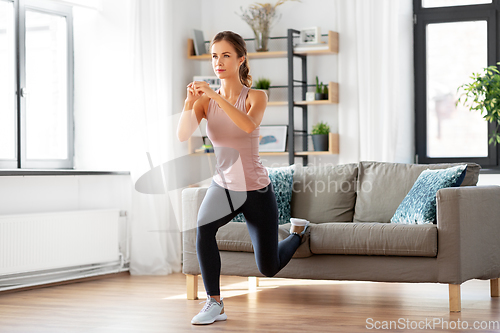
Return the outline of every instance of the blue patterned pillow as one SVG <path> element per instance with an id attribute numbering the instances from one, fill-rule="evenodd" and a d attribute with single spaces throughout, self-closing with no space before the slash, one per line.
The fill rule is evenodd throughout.
<path id="1" fill-rule="evenodd" d="M 266 168 L 274 190 L 278 208 L 278 224 L 290 223 L 291 213 L 291 208 L 290 204 L 292 195 L 293 175 L 295 168 L 293 164 L 291 166 L 275 168 Z M 243 214 L 241 213 L 233 218 L 232 222 L 246 222 Z"/>
<path id="2" fill-rule="evenodd" d="M 412 224 L 422 224 L 435 223 L 436 217 L 436 194 L 439 189 L 449 187 L 455 187 L 460 186 L 465 176 L 467 166 L 465 164 L 445 169 L 431 170 L 424 170 L 419 176 L 411 189 L 401 203 L 391 219 L 391 223 Z"/>

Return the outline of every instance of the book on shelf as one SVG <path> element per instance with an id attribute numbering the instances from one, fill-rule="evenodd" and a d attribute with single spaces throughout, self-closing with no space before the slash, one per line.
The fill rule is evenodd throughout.
<path id="1" fill-rule="evenodd" d="M 197 29 L 193 29 L 193 37 L 194 43 L 195 55 L 199 56 L 207 53 L 206 50 L 204 36 L 203 31 Z"/>
<path id="2" fill-rule="evenodd" d="M 201 148 L 195 149 L 195 153 L 213 153 L 214 151 L 214 149 L 212 145 L 209 145 L 205 144 L 200 147 Z"/>

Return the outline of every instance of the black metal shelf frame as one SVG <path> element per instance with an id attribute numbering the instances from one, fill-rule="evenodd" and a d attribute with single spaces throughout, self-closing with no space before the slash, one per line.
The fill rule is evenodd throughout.
<path id="1" fill-rule="evenodd" d="M 305 100 L 308 85 L 307 82 L 307 55 L 294 53 L 294 45 L 293 43 L 294 35 L 300 35 L 300 30 L 288 29 L 287 38 L 288 38 L 287 47 L 288 73 L 288 138 L 289 164 L 292 165 L 295 161 L 295 157 L 301 157 L 303 166 L 308 164 L 308 155 L 302 155 L 299 156 L 295 154 L 295 136 L 302 136 L 302 151 L 308 151 L 308 137 L 307 133 L 308 123 L 308 105 L 296 105 L 294 101 L 294 87 L 298 87 L 294 83 L 300 83 L 299 87 L 301 87 L 301 100 Z M 294 123 L 294 110 L 297 106 L 302 109 L 302 131 L 295 130 Z M 302 75 L 301 80 L 295 80 L 294 75 L 294 59 L 298 57 L 301 61 L 301 69 Z M 302 132 L 302 134 L 298 134 L 295 132 Z"/>

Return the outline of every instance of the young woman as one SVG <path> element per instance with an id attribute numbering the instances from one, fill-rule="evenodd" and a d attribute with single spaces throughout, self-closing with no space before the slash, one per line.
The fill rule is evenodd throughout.
<path id="1" fill-rule="evenodd" d="M 273 276 L 288 263 L 299 246 L 309 223 L 305 220 L 293 219 L 289 237 L 278 243 L 278 219 L 277 204 L 273 188 L 266 169 L 262 164 L 258 155 L 259 141 L 259 127 L 267 105 L 267 95 L 262 91 L 250 89 L 252 83 L 247 58 L 246 44 L 241 36 L 231 31 L 224 31 L 217 34 L 213 39 L 210 46 L 213 70 L 221 82 L 221 88 L 217 91 L 213 91 L 206 82 L 192 82 L 187 87 L 187 96 L 178 126 L 177 134 L 180 141 L 186 141 L 198 126 L 202 118 L 207 118 L 207 134 L 213 145 L 217 161 L 217 172 L 214 176 L 201 205 L 198 215 L 197 228 L 197 254 L 207 295 L 205 306 L 192 320 L 191 324 L 210 324 L 214 322 L 227 319 L 220 293 L 220 278 L 221 262 L 216 240 L 216 234 L 219 228 L 226 224 L 242 211 L 244 215 L 253 245 L 257 265 L 261 273 L 269 277 Z"/>

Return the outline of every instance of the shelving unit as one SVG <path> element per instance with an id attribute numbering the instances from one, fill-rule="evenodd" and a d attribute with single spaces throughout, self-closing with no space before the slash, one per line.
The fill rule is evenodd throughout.
<path id="1" fill-rule="evenodd" d="M 338 54 L 338 32 L 328 31 L 326 48 L 321 50 L 302 50 L 295 53 L 293 44 L 294 34 L 300 34 L 299 30 L 289 29 L 287 35 L 287 51 L 254 52 L 248 53 L 248 59 L 283 58 L 287 57 L 288 65 L 288 100 L 268 102 L 267 106 L 288 106 L 288 152 L 260 152 L 259 155 L 289 156 L 289 164 L 293 164 L 295 157 L 303 158 L 303 165 L 308 164 L 308 156 L 315 155 L 339 154 L 339 137 L 337 133 L 329 133 L 329 151 L 308 151 L 307 128 L 307 120 L 308 106 L 334 104 L 339 102 L 338 84 L 334 82 L 329 82 L 329 96 L 328 100 L 305 101 L 305 97 L 307 90 L 307 81 L 294 79 L 294 68 L 293 64 L 294 58 L 300 58 L 302 61 L 302 78 L 307 78 L 307 56 L 326 55 Z M 194 47 L 194 43 L 192 39 L 188 39 L 187 48 L 187 58 L 193 60 L 211 60 L 211 54 L 195 55 Z M 302 109 L 302 130 L 295 130 L 294 125 L 294 109 L 298 107 Z M 190 137 L 189 146 L 189 153 L 195 155 L 210 155 L 214 153 L 195 152 L 194 146 Z M 304 151 L 295 151 L 295 136 L 302 136 L 302 146 Z M 299 101 L 295 101 L 294 88 L 298 87 L 301 88 L 301 97 Z"/>
<path id="2" fill-rule="evenodd" d="M 329 151 L 307 151 L 295 152 L 295 155 L 299 156 L 314 155 L 318 155 L 339 154 L 339 144 L 338 146 L 339 137 L 338 133 L 329 133 Z M 212 155 L 215 153 L 206 153 L 202 151 L 198 151 L 194 147 L 190 137 L 190 140 L 188 144 L 188 148 L 189 154 L 194 155 Z M 263 156 L 267 155 L 268 156 L 278 155 L 279 156 L 285 156 L 289 154 L 289 152 L 259 152 L 259 155 Z"/>
<path id="3" fill-rule="evenodd" d="M 288 136 L 289 164 L 294 164 L 296 157 L 301 157 L 303 166 L 308 164 L 308 156 L 313 155 L 319 155 L 318 152 L 308 152 L 308 138 L 307 134 L 308 124 L 308 105 L 320 105 L 338 103 L 338 84 L 333 82 L 329 82 L 329 96 L 328 100 L 306 101 L 307 83 L 307 56 L 312 55 L 338 53 L 338 33 L 330 31 L 328 35 L 328 53 L 315 50 L 308 52 L 295 52 L 293 42 L 294 35 L 300 35 L 300 31 L 293 29 L 288 29 L 287 36 L 287 44 L 288 48 L 287 52 L 288 66 Z M 339 154 L 338 134 L 333 136 L 330 132 L 329 139 L 329 149 L 328 154 Z M 302 112 L 302 130 L 295 130 L 295 119 L 294 108 L 301 108 Z M 294 73 L 294 59 L 298 57 L 301 61 L 301 80 L 296 80 Z M 295 136 L 302 136 L 303 152 L 295 152 Z M 300 101 L 295 101 L 294 90 L 296 82 L 301 89 L 301 96 Z"/>
<path id="4" fill-rule="evenodd" d="M 323 50 L 314 50 L 294 52 L 297 54 L 312 55 L 329 55 L 338 53 L 338 32 L 329 31 L 328 34 L 327 49 Z M 247 54 L 249 59 L 277 58 L 287 58 L 288 54 L 288 51 L 270 51 L 266 52 L 252 52 Z M 195 55 L 194 43 L 193 39 L 188 39 L 187 47 L 187 51 L 188 59 L 195 60 L 211 60 L 211 54 Z"/>

